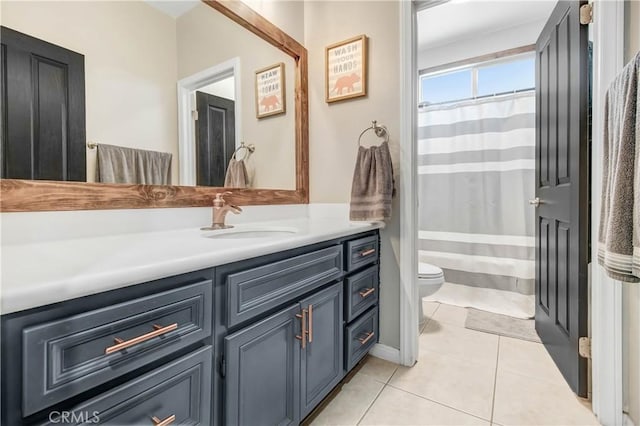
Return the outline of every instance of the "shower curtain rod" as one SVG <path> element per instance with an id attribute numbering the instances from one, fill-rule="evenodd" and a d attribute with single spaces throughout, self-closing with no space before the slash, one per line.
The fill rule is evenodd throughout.
<path id="1" fill-rule="evenodd" d="M 434 107 L 450 106 L 454 106 L 462 103 L 474 101 L 487 101 L 491 100 L 495 98 L 511 96 L 512 95 L 527 94 L 535 91 L 535 88 L 528 88 L 526 89 L 522 89 L 516 90 L 509 92 L 504 92 L 486 95 L 463 99 L 452 101 L 447 101 L 436 103 L 426 104 L 428 103 L 420 103 L 418 106 L 419 109 L 424 109 Z"/>

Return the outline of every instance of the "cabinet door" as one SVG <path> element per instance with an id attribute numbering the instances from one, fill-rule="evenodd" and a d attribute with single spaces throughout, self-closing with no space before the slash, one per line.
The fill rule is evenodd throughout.
<path id="1" fill-rule="evenodd" d="M 300 419 L 300 341 L 295 338 L 300 332 L 300 321 L 296 316 L 300 311 L 300 305 L 296 304 L 225 338 L 225 361 L 226 365 L 225 392 L 225 424 L 246 426 L 259 425 L 281 425 L 298 424 Z"/>
<path id="2" fill-rule="evenodd" d="M 341 281 L 328 288 L 317 293 L 301 302 L 302 308 L 307 310 L 308 340 L 306 347 L 302 350 L 301 365 L 301 414 L 303 418 L 338 384 L 343 377 L 343 285 Z"/>

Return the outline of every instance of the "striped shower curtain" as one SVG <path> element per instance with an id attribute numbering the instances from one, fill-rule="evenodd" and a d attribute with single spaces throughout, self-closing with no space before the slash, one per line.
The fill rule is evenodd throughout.
<path id="1" fill-rule="evenodd" d="M 534 295 L 534 253 L 535 245 L 534 209 L 527 203 L 535 194 L 535 97 L 534 91 L 422 108 L 418 114 L 419 261 L 442 267 L 447 282 L 471 286 L 516 292 L 527 295 Z"/>

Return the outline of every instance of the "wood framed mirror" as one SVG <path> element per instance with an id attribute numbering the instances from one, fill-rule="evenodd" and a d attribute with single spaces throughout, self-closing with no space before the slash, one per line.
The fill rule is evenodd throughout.
<path id="1" fill-rule="evenodd" d="M 81 210 L 183 207 L 197 207 L 210 206 L 216 193 L 228 190 L 234 193 L 227 198 L 235 204 L 244 205 L 309 203 L 308 126 L 308 84 L 307 80 L 308 66 L 307 51 L 300 43 L 246 5 L 239 1 L 202 0 L 202 4 L 218 12 L 290 57 L 295 65 L 285 71 L 293 76 L 293 87 L 286 87 L 292 94 L 293 103 L 288 105 L 290 114 L 295 118 L 294 128 L 295 164 L 295 180 L 294 189 L 234 188 L 203 186 L 117 184 L 104 183 L 14 179 L 0 179 L 0 211 L 7 212 Z M 224 40 L 210 40 L 211 49 Z M 7 154 L 3 152 L 3 161 L 7 161 Z M 244 105 L 251 109 L 255 105 Z M 265 118 L 265 122 L 274 118 Z M 277 166 L 278 160 L 273 162 Z"/>

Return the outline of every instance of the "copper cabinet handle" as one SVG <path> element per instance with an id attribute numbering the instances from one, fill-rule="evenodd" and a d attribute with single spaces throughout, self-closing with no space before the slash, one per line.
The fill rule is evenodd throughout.
<path id="1" fill-rule="evenodd" d="M 365 298 L 371 294 L 375 291 L 375 286 L 374 288 L 370 288 L 359 292 L 360 296 L 363 298 Z"/>
<path id="2" fill-rule="evenodd" d="M 367 336 L 363 338 L 359 338 L 358 340 L 360 341 L 361 345 L 363 345 L 367 343 L 374 335 L 375 334 L 373 331 L 369 333 L 367 333 Z"/>
<path id="3" fill-rule="evenodd" d="M 174 422 L 176 418 L 176 415 L 172 415 L 163 420 L 161 420 L 155 416 L 152 417 L 152 421 L 154 422 L 154 426 L 167 426 Z"/>
<path id="4" fill-rule="evenodd" d="M 155 330 L 151 332 L 131 339 L 126 341 L 118 338 L 114 338 L 116 344 L 105 349 L 105 354 L 110 354 L 119 351 L 148 340 L 161 335 L 165 334 L 178 328 L 177 322 L 172 324 L 164 327 L 154 324 L 153 327 Z"/>
<path id="5" fill-rule="evenodd" d="M 377 250 L 374 248 L 373 248 L 360 252 L 360 256 L 362 257 L 367 256 L 375 252 Z"/>
<path id="6" fill-rule="evenodd" d="M 301 314 L 297 314 L 295 315 L 296 317 L 301 319 L 301 335 L 295 335 L 296 339 L 301 340 L 301 346 L 303 349 L 306 348 L 306 337 L 308 334 L 306 327 L 307 314 L 307 310 L 306 309 L 302 309 L 302 313 Z"/>
<path id="7" fill-rule="evenodd" d="M 308 308 L 309 317 L 308 318 L 308 341 L 310 344 L 313 340 L 313 305 L 309 305 Z"/>

